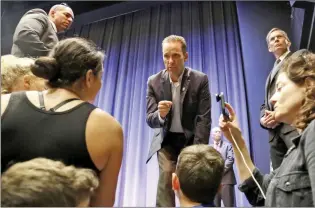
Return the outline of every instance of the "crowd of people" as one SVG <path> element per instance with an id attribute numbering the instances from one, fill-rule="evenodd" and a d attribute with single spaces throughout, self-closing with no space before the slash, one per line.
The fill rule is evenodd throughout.
<path id="1" fill-rule="evenodd" d="M 208 75 L 184 65 L 189 58 L 185 38 L 174 34 L 167 37 L 162 41 L 162 52 L 165 68 L 147 79 L 147 97 L 146 122 L 154 131 L 147 163 L 156 152 L 159 166 L 159 179 L 157 189 L 156 206 L 175 207 L 175 196 L 179 198 L 180 206 L 191 207 L 221 207 L 221 200 L 224 206 L 235 207 L 235 190 L 236 180 L 233 167 L 235 161 L 240 183 L 239 190 L 245 194 L 249 202 L 254 206 L 315 206 L 315 54 L 305 49 L 291 53 L 290 48 L 291 42 L 286 32 L 278 28 L 272 28 L 266 36 L 268 49 L 275 57 L 276 61 L 266 81 L 264 103 L 261 107 L 260 125 L 269 132 L 269 136 L 272 170 L 270 174 L 262 174 L 252 161 L 248 151 L 233 107 L 229 103 L 225 104 L 229 114 L 229 118 L 220 117 L 219 121 L 213 121 L 220 126 L 211 129 L 211 104 Z M 10 207 L 31 206 L 114 206 L 116 187 L 123 156 L 123 129 L 115 118 L 93 104 L 94 100 L 102 85 L 103 64 L 105 55 L 92 41 L 77 37 L 58 40 L 57 33 L 70 27 L 75 15 L 67 4 L 57 4 L 47 13 L 40 9 L 30 10 L 22 17 L 15 30 L 11 54 L 1 56 L 1 158 L 1 205 Z M 222 134 L 228 141 L 223 141 Z"/>

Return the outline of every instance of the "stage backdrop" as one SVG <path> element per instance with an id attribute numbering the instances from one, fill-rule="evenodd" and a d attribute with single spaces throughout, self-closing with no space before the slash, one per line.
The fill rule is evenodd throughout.
<path id="1" fill-rule="evenodd" d="M 71 30 L 66 33 L 64 37 L 70 37 L 76 35 L 87 38 L 92 40 L 106 51 L 107 57 L 104 63 L 103 85 L 95 102 L 97 106 L 113 115 L 122 125 L 124 132 L 124 158 L 120 173 L 117 190 L 115 206 L 155 206 L 156 192 L 158 177 L 158 165 L 156 155 L 146 164 L 148 151 L 153 134 L 153 130 L 146 125 L 146 98 L 147 80 L 149 76 L 158 72 L 164 68 L 162 59 L 161 42 L 167 36 L 173 34 L 184 36 L 187 42 L 189 58 L 186 65 L 207 74 L 209 78 L 212 103 L 212 127 L 217 126 L 220 112 L 219 105 L 215 100 L 215 93 L 224 92 L 227 101 L 233 105 L 237 113 L 246 143 L 250 150 L 253 151 L 250 133 L 253 129 L 250 125 L 260 128 L 258 122 L 248 115 L 250 111 L 254 111 L 255 115 L 259 115 L 259 106 L 263 99 L 263 86 L 269 70 L 268 65 L 262 75 L 254 72 L 259 72 L 259 59 L 255 60 L 258 68 L 253 69 L 251 76 L 246 76 L 245 71 L 251 68 L 243 66 L 247 63 L 242 54 L 248 53 L 255 54 L 254 50 L 241 49 L 246 45 L 241 44 L 240 27 L 239 22 L 242 18 L 236 13 L 245 6 L 236 8 L 236 2 L 175 2 L 173 3 L 164 3 L 123 15 L 91 23 Z M 260 157 L 263 171 L 268 173 L 269 156 L 268 149 L 264 148 L 265 154 Z M 237 206 L 245 206 L 249 205 L 243 194 L 235 187 Z M 255 27 L 250 20 L 244 20 L 241 24 L 251 23 L 247 26 L 248 32 L 255 31 Z M 268 147 L 267 139 L 259 138 L 264 147 Z M 243 41 L 251 40 L 250 34 L 241 37 Z M 253 48 L 258 49 L 254 42 L 247 42 L 247 46 L 251 44 Z M 253 98 L 256 98 L 256 103 L 249 108 Z M 259 93 L 253 91 L 256 87 L 260 89 Z M 251 90 L 251 98 L 247 93 Z M 238 175 L 235 167 L 234 167 L 237 179 Z M 253 15 L 253 11 L 246 11 Z M 259 86 L 254 83 L 258 80 Z M 267 31 L 262 31 L 264 36 Z M 249 40 L 243 40 L 246 36 Z M 272 63 L 272 57 L 268 63 Z"/>

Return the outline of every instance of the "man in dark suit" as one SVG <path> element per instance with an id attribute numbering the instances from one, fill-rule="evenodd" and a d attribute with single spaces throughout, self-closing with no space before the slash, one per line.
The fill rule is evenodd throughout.
<path id="1" fill-rule="evenodd" d="M 148 161 L 156 151 L 158 152 L 159 172 L 159 178 L 157 194 L 157 206 L 170 207 L 175 207 L 175 196 L 171 186 L 171 178 L 174 171 L 179 153 L 186 146 L 194 144 L 208 144 L 211 124 L 211 113 L 210 108 L 211 104 L 208 78 L 206 74 L 186 67 L 184 65 L 188 58 L 188 54 L 186 48 L 186 42 L 184 37 L 172 35 L 165 38 L 162 43 L 163 58 L 165 66 L 165 69 L 156 74 L 148 78 L 147 99 L 147 116 L 146 121 L 149 126 L 155 130 L 149 153 Z"/>
<path id="2" fill-rule="evenodd" d="M 223 177 L 221 183 L 221 189 L 220 189 L 215 197 L 214 203 L 216 207 L 221 207 L 221 198 L 223 201 L 223 203 L 225 207 L 235 207 L 235 193 L 234 186 L 236 182 L 235 176 L 233 168 L 234 160 L 234 156 L 233 149 L 231 144 L 222 140 L 222 136 L 221 131 L 219 127 L 214 127 L 211 132 L 211 135 L 213 142 L 210 146 L 214 147 L 221 155 L 224 161 L 225 161 Z"/>
<path id="3" fill-rule="evenodd" d="M 53 6 L 50 10 L 48 15 L 44 10 L 40 9 L 33 9 L 25 13 L 19 22 L 15 30 L 13 37 L 13 43 L 11 51 L 11 54 L 20 57 L 28 57 L 26 56 L 35 57 L 44 56 L 48 55 L 49 51 L 56 45 L 58 41 L 57 32 L 61 32 L 69 28 L 73 22 L 74 16 L 72 9 L 65 4 L 59 4 Z"/>
<path id="4" fill-rule="evenodd" d="M 273 28 L 267 35 L 266 39 L 268 46 L 269 52 L 273 53 L 276 59 L 274 66 L 267 79 L 265 87 L 265 94 L 264 103 L 261 107 L 261 116 L 260 123 L 263 128 L 268 130 L 269 134 L 270 152 L 272 167 L 274 169 L 278 168 L 282 162 L 283 158 L 286 153 L 288 149 L 292 144 L 291 139 L 292 138 L 298 135 L 298 133 L 295 128 L 289 125 L 283 123 L 279 123 L 275 121 L 274 113 L 274 109 L 271 103 L 270 104 L 270 99 L 274 93 L 276 89 L 275 83 L 279 70 L 281 66 L 287 59 L 292 54 L 289 50 L 291 43 L 286 33 L 282 30 L 278 28 Z"/>

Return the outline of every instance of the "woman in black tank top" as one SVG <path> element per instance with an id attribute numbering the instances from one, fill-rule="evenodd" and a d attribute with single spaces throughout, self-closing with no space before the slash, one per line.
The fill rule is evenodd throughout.
<path id="1" fill-rule="evenodd" d="M 41 57 L 37 59 L 31 69 L 36 76 L 46 79 L 50 89 L 41 93 L 36 91 L 18 92 L 1 96 L 1 130 L 2 134 L 1 145 L 1 167 L 2 173 L 11 164 L 28 160 L 39 157 L 62 161 L 67 165 L 74 165 L 78 167 L 93 169 L 99 174 L 100 185 L 91 201 L 91 206 L 114 206 L 116 186 L 122 159 L 123 143 L 123 134 L 121 126 L 112 116 L 91 104 L 100 89 L 102 80 L 104 54 L 96 49 L 94 44 L 82 38 L 69 38 L 59 42 L 47 57 Z"/>

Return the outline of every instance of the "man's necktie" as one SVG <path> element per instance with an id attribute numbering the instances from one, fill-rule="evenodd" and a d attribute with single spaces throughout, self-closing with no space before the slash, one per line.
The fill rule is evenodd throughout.
<path id="1" fill-rule="evenodd" d="M 274 66 L 276 66 L 282 61 L 279 59 L 277 59 L 275 62 Z"/>
<path id="2" fill-rule="evenodd" d="M 218 152 L 219 150 L 219 143 L 216 143 L 215 146 L 215 148 Z"/>

